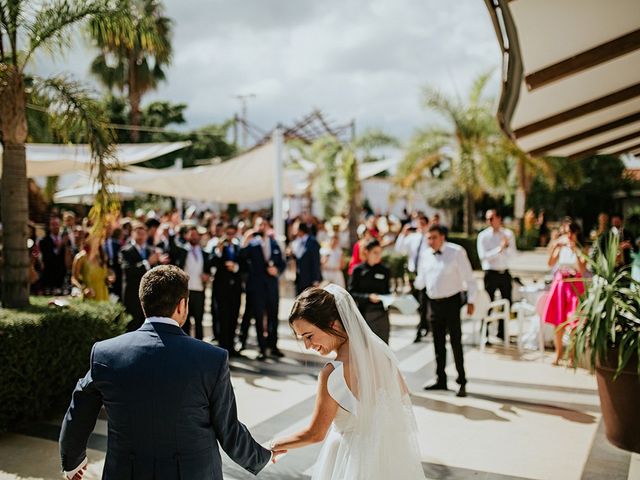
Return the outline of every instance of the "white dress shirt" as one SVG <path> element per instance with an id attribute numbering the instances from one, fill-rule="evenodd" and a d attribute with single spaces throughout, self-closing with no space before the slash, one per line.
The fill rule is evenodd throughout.
<path id="1" fill-rule="evenodd" d="M 171 318 L 165 317 L 150 317 L 146 318 L 144 323 L 162 323 L 176 326 L 180 327 L 180 326 L 177 321 Z"/>
<path id="2" fill-rule="evenodd" d="M 189 276 L 188 287 L 190 291 L 204 291 L 204 284 L 202 280 L 202 275 L 204 273 L 204 259 L 202 249 L 197 245 L 194 247 L 190 245 L 187 248 L 188 251 L 184 270 Z"/>
<path id="3" fill-rule="evenodd" d="M 466 290 L 467 292 L 468 303 L 474 303 L 477 290 L 477 286 L 470 263 L 465 250 L 461 246 L 444 241 L 439 253 L 434 252 L 431 248 L 427 248 L 421 254 L 414 286 L 418 289 L 426 288 L 429 299 L 444 299 Z"/>
<path id="4" fill-rule="evenodd" d="M 477 239 L 477 247 L 478 255 L 481 261 L 483 270 L 489 270 L 504 271 L 509 269 L 509 259 L 516 254 L 516 244 L 514 235 L 512 231 L 502 227 L 497 232 L 492 227 L 488 227 L 480 232 Z M 502 243 L 503 239 L 507 239 L 508 243 L 508 247 L 502 250 Z"/>
<path id="5" fill-rule="evenodd" d="M 297 259 L 300 259 L 304 254 L 306 250 L 306 243 L 309 237 L 307 234 L 303 236 L 295 239 L 292 243 L 292 249 L 294 254 Z"/>
<path id="6" fill-rule="evenodd" d="M 408 262 L 407 267 L 409 271 L 415 273 L 417 269 L 416 261 L 428 248 L 425 236 L 422 232 L 418 231 L 407 235 L 399 235 L 394 246 L 394 250 L 397 252 L 408 256 Z"/>

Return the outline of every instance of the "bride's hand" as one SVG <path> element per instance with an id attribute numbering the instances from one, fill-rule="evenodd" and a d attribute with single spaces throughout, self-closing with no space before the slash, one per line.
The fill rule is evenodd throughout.
<path id="1" fill-rule="evenodd" d="M 272 454 L 272 457 L 271 462 L 275 464 L 278 460 L 278 457 L 287 453 L 289 451 L 285 450 L 271 450 Z"/>

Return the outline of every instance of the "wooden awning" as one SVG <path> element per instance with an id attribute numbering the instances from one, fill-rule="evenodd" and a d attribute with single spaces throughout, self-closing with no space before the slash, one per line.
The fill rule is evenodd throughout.
<path id="1" fill-rule="evenodd" d="M 547 155 L 577 157 L 596 154 L 640 153 L 640 2 L 635 0 L 486 0 L 503 54 L 503 82 L 498 117 L 503 130 L 514 139 L 523 150 L 535 155 Z"/>

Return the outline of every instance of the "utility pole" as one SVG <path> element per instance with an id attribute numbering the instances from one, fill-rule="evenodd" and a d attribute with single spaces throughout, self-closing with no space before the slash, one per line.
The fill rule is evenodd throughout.
<path id="1" fill-rule="evenodd" d="M 247 104 L 247 100 L 251 98 L 256 98 L 256 94 L 250 93 L 248 94 L 238 94 L 233 96 L 240 101 L 241 105 L 241 118 L 243 125 L 242 143 L 242 147 L 245 148 L 248 146 L 248 123 Z"/>

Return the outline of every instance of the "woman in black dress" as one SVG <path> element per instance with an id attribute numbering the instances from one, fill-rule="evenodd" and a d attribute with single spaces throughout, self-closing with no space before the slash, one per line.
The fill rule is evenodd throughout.
<path id="1" fill-rule="evenodd" d="M 349 283 L 349 292 L 357 302 L 359 310 L 370 327 L 385 343 L 389 342 L 390 325 L 388 313 L 379 296 L 390 294 L 390 270 L 381 263 L 382 257 L 382 249 L 378 240 L 369 240 L 365 247 L 365 261 L 354 268 Z"/>

